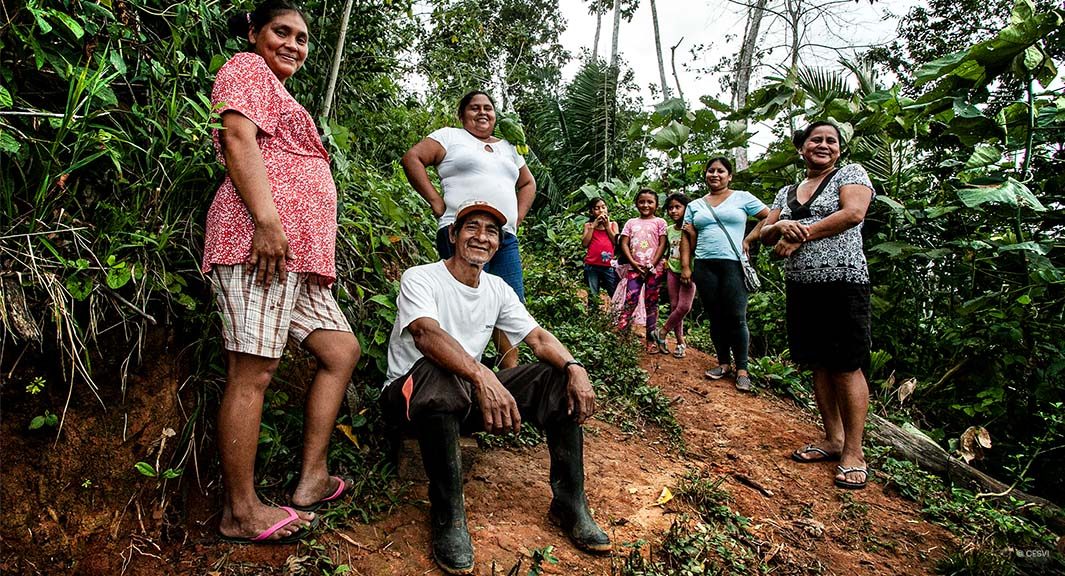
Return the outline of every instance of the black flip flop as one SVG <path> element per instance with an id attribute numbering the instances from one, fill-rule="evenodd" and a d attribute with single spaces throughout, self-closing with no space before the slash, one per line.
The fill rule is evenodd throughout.
<path id="1" fill-rule="evenodd" d="M 795 451 L 791 455 L 791 459 L 796 462 L 803 463 L 813 463 L 831 461 L 838 461 L 840 458 L 840 454 L 832 454 L 821 448 L 812 444 L 809 444 Z M 802 455 L 811 452 L 821 455 L 815 458 L 803 458 Z"/>
<path id="2" fill-rule="evenodd" d="M 836 486 L 844 489 L 857 490 L 864 489 L 866 486 L 870 475 L 868 468 L 864 466 L 852 467 L 837 466 L 837 471 L 845 476 L 850 473 L 862 473 L 865 475 L 865 479 L 860 482 L 853 482 L 836 478 L 834 480 Z"/>

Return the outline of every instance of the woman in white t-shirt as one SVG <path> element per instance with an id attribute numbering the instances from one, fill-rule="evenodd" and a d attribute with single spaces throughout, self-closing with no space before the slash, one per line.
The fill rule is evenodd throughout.
<path id="1" fill-rule="evenodd" d="M 403 168 L 410 184 L 430 205 L 439 222 L 436 243 L 441 260 L 450 258 L 453 248 L 448 239 L 448 226 L 454 222 L 457 208 L 468 200 L 484 200 L 499 208 L 505 216 L 504 235 L 497 253 L 485 268 L 486 272 L 501 277 L 516 293 L 521 301 L 525 299 L 517 230 L 533 203 L 536 189 L 535 181 L 523 158 L 511 143 L 493 136 L 496 120 L 494 101 L 483 91 L 472 91 L 461 99 L 458 106 L 458 117 L 462 124 L 461 128 L 446 127 L 435 131 L 412 147 L 402 158 Z M 501 335 L 497 333 L 496 346 L 506 352 L 499 365 L 504 368 L 516 366 L 517 354 Z M 441 182 L 442 194 L 435 189 L 428 177 L 428 166 L 435 166 Z"/>

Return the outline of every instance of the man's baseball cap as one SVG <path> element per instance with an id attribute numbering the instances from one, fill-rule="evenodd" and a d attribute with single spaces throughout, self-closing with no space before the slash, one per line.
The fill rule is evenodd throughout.
<path id="1" fill-rule="evenodd" d="M 500 226 L 506 225 L 507 219 L 505 215 L 497 208 L 489 202 L 482 200 L 476 200 L 472 199 L 464 202 L 459 206 L 455 217 L 455 221 L 460 221 L 466 216 L 474 212 L 485 212 L 489 214 L 497 220 Z"/>

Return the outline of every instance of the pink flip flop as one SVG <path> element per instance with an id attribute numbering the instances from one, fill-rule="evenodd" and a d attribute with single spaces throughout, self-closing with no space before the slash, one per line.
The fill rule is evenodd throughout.
<path id="1" fill-rule="evenodd" d="M 298 510 L 308 512 L 312 512 L 317 510 L 328 503 L 336 500 L 342 496 L 347 490 L 349 486 L 345 480 L 339 476 L 330 476 L 338 481 L 338 485 L 336 491 L 332 494 L 308 506 L 299 506 L 293 505 L 292 507 Z"/>
<path id="2" fill-rule="evenodd" d="M 281 520 L 252 538 L 232 537 L 220 534 L 221 540 L 232 543 L 243 544 L 285 544 L 296 543 L 302 538 L 306 537 L 307 530 L 304 530 L 302 526 L 294 533 L 288 536 L 277 539 L 270 539 L 276 532 L 296 521 L 300 518 L 296 510 L 291 507 L 281 505 L 280 509 L 286 511 L 288 515 L 286 518 Z"/>

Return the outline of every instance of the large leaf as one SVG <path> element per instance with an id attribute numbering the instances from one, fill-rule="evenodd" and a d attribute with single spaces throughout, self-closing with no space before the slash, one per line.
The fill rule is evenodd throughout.
<path id="1" fill-rule="evenodd" d="M 666 126 L 657 131 L 653 136 L 652 143 L 655 147 L 664 150 L 672 149 L 681 147 L 687 140 L 690 134 L 691 129 L 675 120 L 673 120 Z"/>
<path id="2" fill-rule="evenodd" d="M 689 113 L 684 100 L 677 98 L 671 98 L 655 106 L 654 117 L 663 119 L 662 125 L 666 121 L 677 121 L 686 119 Z"/>
<path id="3" fill-rule="evenodd" d="M 921 66 L 915 73 L 916 78 L 915 85 L 919 87 L 931 81 L 942 77 L 953 71 L 968 55 L 968 51 L 961 51 L 936 59 Z"/>
<path id="4" fill-rule="evenodd" d="M 1006 245 L 997 247 L 999 251 L 1027 251 L 1044 256 L 1049 253 L 1051 247 L 1037 242 L 1028 241 L 1019 243 Z"/>
<path id="5" fill-rule="evenodd" d="M 976 208 L 986 203 L 1005 204 L 1016 207 L 1023 204 L 1036 211 L 1042 212 L 1047 210 L 1024 184 L 1010 178 L 1004 182 L 987 186 L 975 186 L 958 190 L 957 194 L 962 203 L 971 208 Z"/>
<path id="6" fill-rule="evenodd" d="M 1000 161 L 1002 157 L 1002 153 L 1000 149 L 991 145 L 977 145 L 967 161 L 966 161 L 964 169 L 968 170 L 985 167 L 996 163 Z"/>
<path id="7" fill-rule="evenodd" d="M 732 111 L 732 108 L 728 105 L 708 95 L 700 96 L 700 101 L 709 109 L 719 112 L 727 113 Z"/>

